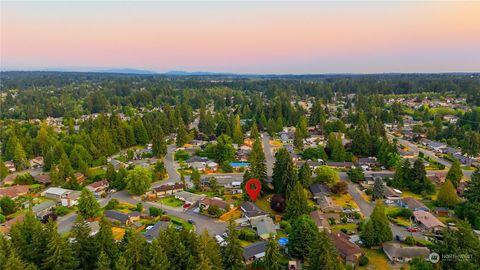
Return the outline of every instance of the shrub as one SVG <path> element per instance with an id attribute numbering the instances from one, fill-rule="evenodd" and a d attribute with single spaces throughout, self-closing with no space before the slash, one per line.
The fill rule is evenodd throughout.
<path id="1" fill-rule="evenodd" d="M 110 200 L 105 207 L 105 209 L 109 210 L 114 209 L 117 207 L 118 207 L 119 203 L 120 202 L 116 199 L 114 198 Z"/>
<path id="2" fill-rule="evenodd" d="M 59 216 L 63 216 L 69 213 L 70 211 L 70 209 L 64 206 L 57 206 L 54 211 L 55 215 Z"/>
<path id="3" fill-rule="evenodd" d="M 140 203 L 137 203 L 136 208 L 135 210 L 139 212 L 142 212 L 144 208 L 142 203 L 138 202 Z"/>
<path id="4" fill-rule="evenodd" d="M 4 223 L 6 220 L 5 216 L 1 214 L 0 215 L 0 223 Z"/>
<path id="5" fill-rule="evenodd" d="M 163 210 L 159 208 L 155 207 L 151 207 L 150 206 L 149 211 L 150 216 L 154 216 L 155 217 L 163 215 Z"/>
<path id="6" fill-rule="evenodd" d="M 410 246 L 412 246 L 416 244 L 416 242 L 415 238 L 411 236 L 407 236 L 405 240 L 404 239 L 404 243 Z"/>
<path id="7" fill-rule="evenodd" d="M 333 193 L 338 194 L 345 194 L 347 192 L 348 184 L 345 182 L 338 182 L 334 184 L 331 189 Z"/>
<path id="8" fill-rule="evenodd" d="M 281 221 L 280 224 L 280 228 L 284 230 L 286 234 L 289 234 L 290 233 L 292 228 L 291 224 L 287 221 Z"/>
<path id="9" fill-rule="evenodd" d="M 207 212 L 209 215 L 217 217 L 221 215 L 222 214 L 222 210 L 217 206 L 215 205 L 211 205 L 207 210 Z"/>
<path id="10" fill-rule="evenodd" d="M 189 153 L 184 150 L 180 150 L 176 151 L 174 155 L 174 159 L 177 161 L 184 161 L 188 159 L 189 157 L 190 159 L 190 157 Z"/>
<path id="11" fill-rule="evenodd" d="M 364 266 L 368 265 L 369 261 L 368 257 L 364 255 L 362 255 L 359 259 L 359 266 Z"/>
<path id="12" fill-rule="evenodd" d="M 239 236 L 238 238 L 242 240 L 253 242 L 254 241 L 258 238 L 256 234 L 253 230 L 248 229 L 244 229 L 240 231 Z"/>
<path id="13" fill-rule="evenodd" d="M 372 195 L 373 192 L 372 189 L 366 189 L 365 192 L 365 194 L 369 196 Z"/>

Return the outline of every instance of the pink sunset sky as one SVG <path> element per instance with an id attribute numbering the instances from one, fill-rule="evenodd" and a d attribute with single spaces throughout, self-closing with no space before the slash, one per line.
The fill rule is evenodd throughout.
<path id="1" fill-rule="evenodd" d="M 82 1 L 5 1 L 1 0 L 1 33 L 0 62 L 1 70 L 37 70 L 53 68 L 135 68 L 163 72 L 171 70 L 251 73 L 340 73 L 344 72 L 363 73 L 392 72 L 480 72 L 480 2 L 387 1 L 283 2 L 196 2 Z"/>

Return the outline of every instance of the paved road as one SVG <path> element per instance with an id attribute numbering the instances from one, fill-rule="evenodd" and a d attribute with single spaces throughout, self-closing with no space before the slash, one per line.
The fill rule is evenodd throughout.
<path id="1" fill-rule="evenodd" d="M 273 152 L 269 142 L 270 138 L 271 139 L 268 133 L 264 132 L 263 135 L 262 141 L 265 155 L 266 161 L 267 170 L 267 174 L 268 176 L 272 176 L 273 172 L 274 162 L 275 160 Z"/>
<path id="2" fill-rule="evenodd" d="M 200 233 L 206 230 L 212 235 L 221 234 L 226 231 L 227 223 L 214 219 L 208 217 L 194 212 L 191 209 L 186 211 L 182 208 L 171 207 L 166 205 L 154 202 L 145 202 L 135 197 L 130 196 L 126 191 L 121 191 L 112 195 L 112 198 L 115 198 L 120 201 L 126 202 L 132 204 L 136 204 L 141 201 L 142 203 L 147 210 L 150 207 L 157 207 L 162 209 L 167 212 L 168 215 L 174 216 L 182 219 L 187 220 L 191 219 L 195 221 L 196 232 Z"/>
<path id="3" fill-rule="evenodd" d="M 356 185 L 349 181 L 346 172 L 339 172 L 340 179 L 348 184 L 348 191 L 352 197 L 359 207 L 361 212 L 366 218 L 370 217 L 374 207 L 374 203 L 369 202 L 364 200 L 365 199 L 361 196 L 361 192 Z M 406 228 L 390 223 L 391 230 L 395 238 L 396 234 L 402 238 L 409 236 L 413 236 L 419 239 L 424 239 L 424 236 L 419 232 L 413 233 L 407 232 Z"/>
<path id="4" fill-rule="evenodd" d="M 445 168 L 450 168 L 451 166 L 451 162 L 445 159 L 437 157 L 434 152 L 426 149 L 421 148 L 417 145 L 404 139 L 388 134 L 389 139 L 390 138 L 396 138 L 398 141 L 398 143 L 410 148 L 414 153 L 416 156 L 420 152 L 424 153 L 424 155 L 425 155 L 445 166 L 447 167 Z M 472 174 L 475 171 L 469 170 L 462 170 L 465 177 L 470 178 Z"/>

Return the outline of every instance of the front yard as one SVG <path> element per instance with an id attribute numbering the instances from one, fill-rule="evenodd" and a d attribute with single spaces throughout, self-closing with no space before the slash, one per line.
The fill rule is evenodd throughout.
<path id="1" fill-rule="evenodd" d="M 169 197 L 164 197 L 158 200 L 158 202 L 167 206 L 174 207 L 182 207 L 184 203 L 180 200 L 176 198 L 173 196 L 167 196 Z"/>
<path id="2" fill-rule="evenodd" d="M 345 193 L 347 194 L 342 194 L 332 195 L 331 198 L 334 203 L 344 208 L 352 208 L 359 209 L 358 205 L 356 203 L 349 193 Z"/>

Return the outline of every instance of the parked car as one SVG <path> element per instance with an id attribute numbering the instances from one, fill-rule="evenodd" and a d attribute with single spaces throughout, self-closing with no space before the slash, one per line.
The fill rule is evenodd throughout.
<path id="1" fill-rule="evenodd" d="M 414 227 L 408 227 L 407 230 L 409 232 L 417 232 L 418 230 L 418 228 Z"/>
<path id="2" fill-rule="evenodd" d="M 193 225 L 195 224 L 195 221 L 193 219 L 189 219 L 188 222 L 189 223 Z"/>
<path id="3" fill-rule="evenodd" d="M 220 244 L 224 242 L 224 238 L 223 237 L 219 235 L 215 235 L 215 237 L 216 241 Z"/>

